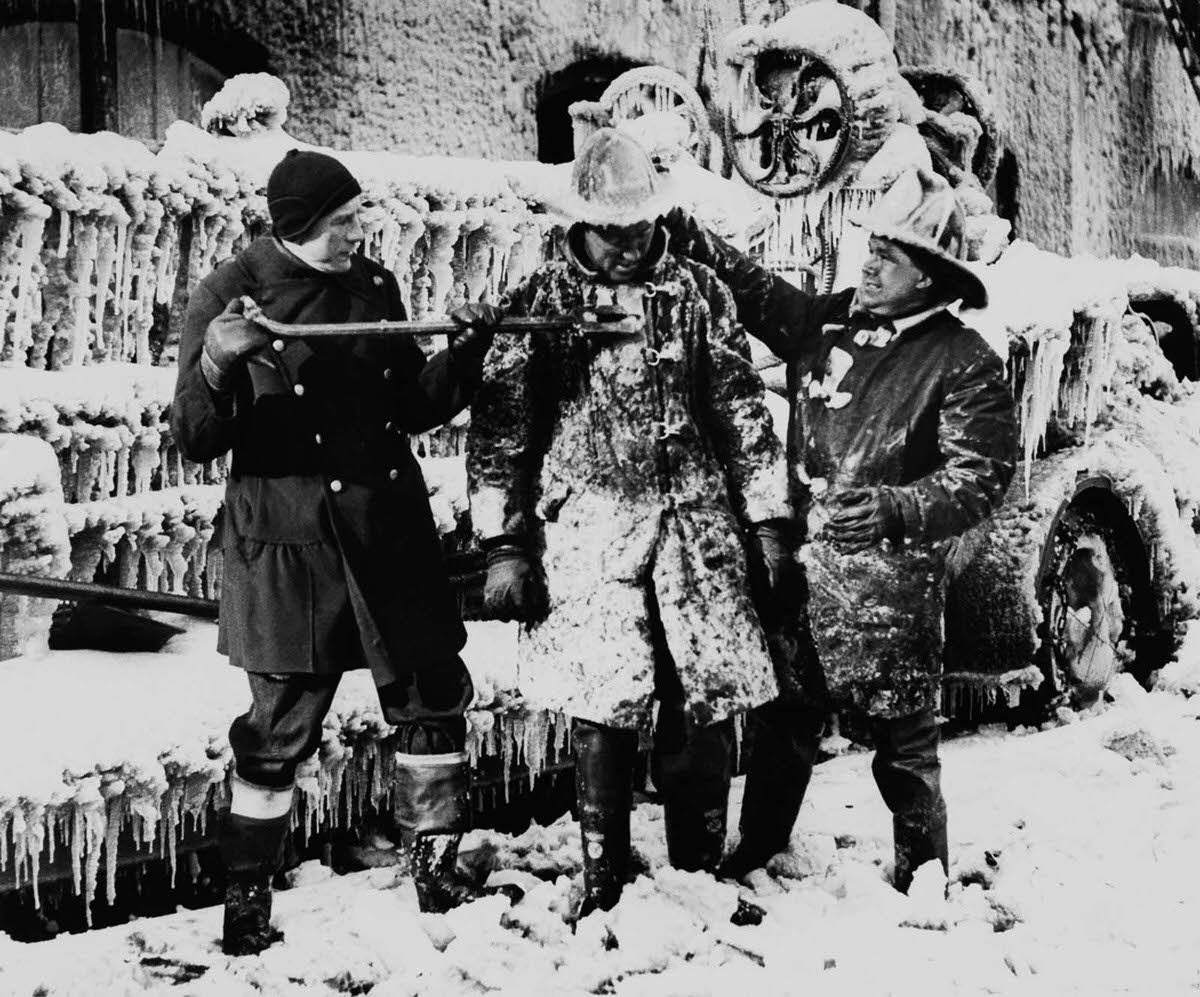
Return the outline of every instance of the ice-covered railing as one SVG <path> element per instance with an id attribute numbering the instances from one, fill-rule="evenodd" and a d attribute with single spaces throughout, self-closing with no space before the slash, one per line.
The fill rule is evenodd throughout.
<path id="1" fill-rule="evenodd" d="M 115 895 L 118 845 L 167 859 L 174 873 L 178 843 L 185 830 L 202 829 L 207 816 L 227 799 L 230 753 L 226 733 L 229 722 L 248 702 L 244 678 L 212 651 L 212 626 L 206 624 L 178 638 L 161 653 L 119 656 L 80 652 L 60 652 L 51 671 L 30 657 L 11 662 L 0 673 L 0 688 L 10 715 L 0 730 L 0 756 L 22 762 L 0 768 L 0 873 L 37 886 L 40 870 L 63 851 L 70 856 L 70 876 L 90 907 L 105 869 L 109 902 Z M 362 671 L 344 677 L 324 725 L 320 749 L 300 770 L 293 822 L 311 832 L 322 826 L 346 827 L 368 807 L 387 807 L 392 761 L 383 741 L 391 729 L 382 716 L 370 676 Z M 497 755 L 503 783 L 489 790 L 503 796 L 515 766 L 523 763 L 532 776 L 566 749 L 568 724 L 561 715 L 520 711 L 520 703 L 497 692 L 515 684 L 514 633 L 502 624 L 474 624 L 464 656 L 486 697 L 502 707 L 469 711 L 468 749 L 474 760 Z M 55 702 L 55 737 L 44 737 L 45 703 Z"/>

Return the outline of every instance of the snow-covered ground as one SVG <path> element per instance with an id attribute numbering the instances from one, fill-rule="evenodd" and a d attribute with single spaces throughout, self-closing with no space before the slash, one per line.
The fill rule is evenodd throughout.
<path id="1" fill-rule="evenodd" d="M 578 830 L 568 819 L 513 839 L 486 831 L 468 836 L 466 862 L 499 871 L 529 888 L 520 904 L 495 896 L 443 916 L 420 914 L 409 878 L 395 865 L 339 877 L 314 862 L 296 869 L 293 888 L 276 895 L 276 920 L 286 939 L 259 957 L 229 959 L 219 952 L 220 909 L 210 908 L 25 946 L 0 935 L 0 994 L 92 995 L 155 992 L 202 995 L 371 993 L 375 997 L 465 994 L 765 995 L 1182 994 L 1200 991 L 1200 696 L 1193 695 L 1200 672 L 1200 639 L 1194 639 L 1154 694 L 1119 676 L 1108 708 L 1044 731 L 1012 735 L 988 730 L 944 744 L 944 783 L 949 805 L 952 867 L 948 901 L 935 865 L 924 867 L 907 899 L 889 888 L 890 820 L 873 786 L 867 753 L 845 755 L 819 766 L 789 849 L 741 890 L 768 912 L 761 926 L 731 926 L 738 888 L 667 867 L 660 808 L 644 804 L 635 813 L 635 845 L 648 866 L 613 912 L 593 914 L 572 931 L 563 918 L 578 889 Z"/>

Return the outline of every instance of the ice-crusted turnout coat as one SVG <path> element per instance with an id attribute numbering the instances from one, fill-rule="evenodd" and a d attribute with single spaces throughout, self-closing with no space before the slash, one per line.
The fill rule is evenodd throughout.
<path id="1" fill-rule="evenodd" d="M 203 379 L 199 363 L 206 326 L 236 296 L 251 295 L 270 318 L 289 323 L 341 322 L 405 317 L 395 278 L 378 264 L 356 255 L 348 273 L 318 273 L 269 238 L 262 239 L 204 279 L 191 295 L 180 352 L 179 372 L 171 419 L 176 442 L 187 459 L 206 461 L 233 450 L 223 518 L 224 563 L 218 648 L 245 670 L 273 673 L 332 673 L 369 666 L 380 685 L 456 658 L 466 635 L 447 576 L 423 477 L 405 434 L 442 424 L 465 406 L 480 372 L 455 371 L 445 351 L 429 360 L 412 340 L 276 341 L 250 360 L 238 378 L 232 408 L 222 405 Z"/>
<path id="2" fill-rule="evenodd" d="M 748 585 L 745 525 L 790 514 L 783 449 L 772 428 L 743 331 L 734 323 L 730 295 L 707 268 L 665 256 L 644 284 L 614 286 L 597 283 L 568 261 L 547 263 L 509 297 L 512 314 L 555 315 L 615 300 L 628 312 L 645 314 L 646 337 L 602 345 L 577 332 L 559 336 L 499 337 L 488 358 L 468 434 L 467 472 L 474 529 L 484 537 L 515 536 L 527 543 L 544 568 L 550 606 L 546 619 L 522 629 L 518 648 L 521 691 L 533 704 L 616 727 L 643 727 L 650 719 L 657 645 L 669 652 L 684 690 L 685 708 L 702 725 L 774 698 L 777 683 Z"/>
<path id="3" fill-rule="evenodd" d="M 788 364 L 789 422 L 788 453 L 798 509 L 817 503 L 815 521 L 820 519 L 820 497 L 811 498 L 808 481 L 825 482 L 828 497 L 850 488 L 879 488 L 895 499 L 904 521 L 904 543 L 851 554 L 817 537 L 804 551 L 813 637 L 834 703 L 885 717 L 905 716 L 935 704 L 940 682 L 943 645 L 943 578 L 946 543 L 983 519 L 1003 497 L 1016 465 L 1016 420 L 1003 362 L 984 340 L 943 309 L 893 336 L 877 322 L 852 319 L 849 312 L 853 291 L 811 296 L 751 261 L 677 211 L 668 220 L 677 251 L 712 267 L 731 288 L 743 326 Z"/>

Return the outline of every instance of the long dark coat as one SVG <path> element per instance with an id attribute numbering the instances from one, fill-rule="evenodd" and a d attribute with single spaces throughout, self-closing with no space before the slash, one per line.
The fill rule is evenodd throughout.
<path id="1" fill-rule="evenodd" d="M 824 481 L 828 497 L 850 488 L 877 488 L 894 498 L 904 519 L 904 543 L 850 554 L 818 537 L 805 551 L 812 633 L 834 703 L 886 717 L 904 716 L 935 704 L 940 680 L 943 643 L 943 580 L 946 543 L 981 520 L 1001 501 L 1016 466 L 1016 416 L 1003 362 L 974 331 L 943 309 L 881 345 L 873 345 L 878 319 L 865 324 L 848 316 L 853 291 L 810 296 L 756 264 L 682 215 L 671 218 L 674 250 L 713 267 L 732 290 L 743 326 L 788 364 L 789 419 L 788 458 L 799 509 L 822 501 L 811 494 L 808 481 Z"/>
<path id="2" fill-rule="evenodd" d="M 548 617 L 521 631 L 519 661 L 521 690 L 531 702 L 606 725 L 630 728 L 649 725 L 658 655 L 669 653 L 688 713 L 702 725 L 768 701 L 776 695 L 776 680 L 764 630 L 753 603 L 742 535 L 745 524 L 789 515 L 786 468 L 743 331 L 731 321 L 733 305 L 728 292 L 704 266 L 667 257 L 648 276 L 649 284 L 611 286 L 593 279 L 577 265 L 548 262 L 510 296 L 510 310 L 517 314 L 562 314 L 613 297 L 629 313 L 644 315 L 645 337 L 603 342 L 575 333 L 554 337 L 508 338 L 494 346 L 471 420 L 467 465 L 473 525 L 485 538 L 512 534 L 531 544 L 541 556 L 550 602 Z"/>
<path id="3" fill-rule="evenodd" d="M 455 667 L 466 636 L 446 572 L 423 476 L 405 435 L 441 424 L 465 407 L 479 371 L 455 370 L 447 351 L 428 360 L 411 340 L 275 341 L 239 371 L 233 404 L 213 394 L 201 375 L 200 358 L 206 326 L 236 296 L 251 295 L 270 318 L 290 323 L 343 322 L 405 317 L 395 278 L 378 264 L 357 256 L 347 273 L 329 274 L 313 270 L 271 239 L 262 239 L 203 279 L 189 302 L 171 423 L 183 456 L 201 462 L 233 450 L 223 521 L 224 568 L 218 646 L 238 666 L 256 673 L 329 673 L 369 666 L 381 686 L 433 666 Z"/>

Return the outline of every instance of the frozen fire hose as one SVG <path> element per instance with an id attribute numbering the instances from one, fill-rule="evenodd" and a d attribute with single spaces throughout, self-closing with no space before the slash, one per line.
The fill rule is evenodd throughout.
<path id="1" fill-rule="evenodd" d="M 77 602 L 87 601 L 116 607 L 174 613 L 198 618 L 215 619 L 219 616 L 219 601 L 198 597 L 31 575 L 22 575 L 0 572 L 0 593 Z M 483 579 L 482 556 L 467 552 L 448 555 L 447 560 L 451 585 L 460 596 L 477 587 Z"/>

